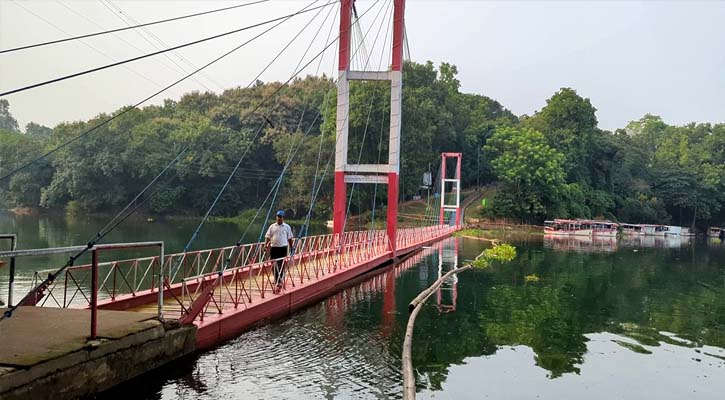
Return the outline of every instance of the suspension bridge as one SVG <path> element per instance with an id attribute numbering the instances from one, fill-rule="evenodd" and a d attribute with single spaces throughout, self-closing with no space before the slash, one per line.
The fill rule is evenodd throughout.
<path id="1" fill-rule="evenodd" d="M 461 153 L 443 153 L 433 189 L 437 216 L 420 218 L 415 226 L 398 226 L 400 153 L 414 150 L 401 148 L 403 67 L 405 50 L 404 0 L 388 0 L 384 16 L 392 9 L 388 69 L 381 69 L 383 56 L 377 69 L 369 67 L 370 56 L 360 24 L 365 15 L 359 15 L 352 0 L 340 0 L 314 7 L 316 1 L 294 14 L 271 20 L 280 23 L 298 14 L 333 6 L 339 14 L 339 34 L 333 41 L 328 38 L 322 52 L 337 42 L 336 129 L 334 157 L 334 193 L 332 233 L 308 237 L 306 227 L 327 169 L 318 156 L 306 222 L 292 244 L 289 255 L 280 260 L 271 259 L 262 239 L 255 243 L 238 242 L 225 247 L 191 250 L 191 245 L 245 158 L 246 149 L 182 252 L 167 255 L 163 241 L 132 243 L 103 243 L 103 238 L 158 190 L 155 185 L 186 150 L 182 151 L 113 219 L 83 246 L 16 250 L 17 237 L 11 232 L 0 237 L 11 244 L 11 251 L 0 252 L 0 260 L 7 260 L 9 277 L 8 303 L 0 322 L 0 396 L 32 393 L 44 376 L 48 385 L 64 374 L 86 374 L 108 360 L 136 364 L 123 373 L 118 371 L 94 386 L 86 379 L 85 387 L 67 391 L 69 395 L 98 391 L 190 352 L 215 346 L 264 321 L 289 315 L 293 311 L 339 292 L 356 279 L 386 265 L 402 263 L 423 249 L 451 235 L 461 224 Z M 365 164 L 349 158 L 350 86 L 353 81 L 381 81 L 390 83 L 390 108 L 387 144 L 387 162 Z M 348 223 L 350 204 L 356 184 L 387 187 L 385 228 L 351 231 Z M 28 258 L 66 253 L 70 260 L 60 268 L 36 272 L 31 290 L 17 294 L 14 282 L 15 266 Z M 294 145 L 276 182 L 255 218 L 267 208 L 267 218 L 299 144 Z M 31 89 L 124 63 L 120 62 L 4 92 L 0 96 Z M 142 250 L 156 255 L 101 261 L 104 255 Z M 276 289 L 273 268 L 279 260 L 286 271 L 281 290 Z M 94 132 L 95 126 L 38 158 L 50 157 L 59 147 L 68 146 Z M 300 61 L 290 81 L 318 57 Z M 83 254 L 90 254 L 91 262 L 76 266 Z M 1 179 L 32 165 L 32 159 Z M 0 52 L 18 51 L 33 47 L 24 46 Z M 159 92 L 134 105 L 140 106 Z M 120 113 L 98 124 L 106 124 Z M 202 67 L 181 79 L 190 78 Z M 123 340 L 136 342 L 121 346 Z M 52 45 L 60 41 L 37 44 Z M 271 101 L 276 92 L 263 102 Z"/>

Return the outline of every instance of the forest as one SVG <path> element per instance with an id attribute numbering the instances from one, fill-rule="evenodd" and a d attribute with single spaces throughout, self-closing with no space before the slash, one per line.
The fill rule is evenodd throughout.
<path id="1" fill-rule="evenodd" d="M 141 201 L 144 214 L 202 216 L 238 162 L 240 166 L 215 208 L 214 215 L 233 217 L 260 206 L 280 180 L 274 207 L 287 209 L 293 216 L 305 215 L 311 206 L 315 219 L 328 219 L 331 212 L 335 138 L 336 88 L 332 78 L 307 76 L 285 86 L 278 82 L 260 82 L 248 88 L 232 88 L 221 93 L 191 92 L 178 99 L 136 109 L 123 108 L 87 121 L 63 122 L 52 128 L 29 122 L 22 130 L 12 115 L 8 99 L 0 99 L 0 177 L 117 114 L 117 118 L 0 183 L 0 204 L 3 208 L 26 207 L 77 212 L 114 213 L 124 206 L 179 154 L 180 158 Z M 404 68 L 403 112 L 400 190 L 401 202 L 426 193 L 421 188 L 423 174 L 430 170 L 436 176 L 441 152 L 463 152 L 463 188 L 484 187 L 490 194 L 482 217 L 505 217 L 536 224 L 548 218 L 604 218 L 635 223 L 667 223 L 689 226 L 725 223 L 725 123 L 692 123 L 681 126 L 668 125 L 661 117 L 649 114 L 613 132 L 599 128 L 594 105 L 571 88 L 562 88 L 551 96 L 544 107 L 531 115 L 517 116 L 495 100 L 480 94 L 461 93 L 455 65 L 407 62 Z M 349 161 L 360 163 L 386 163 L 390 88 L 381 82 L 352 82 L 351 93 Z M 386 189 L 367 185 L 351 190 L 350 212 L 361 213 L 386 205 Z M 321 184 L 318 196 L 313 200 L 313 187 Z"/>

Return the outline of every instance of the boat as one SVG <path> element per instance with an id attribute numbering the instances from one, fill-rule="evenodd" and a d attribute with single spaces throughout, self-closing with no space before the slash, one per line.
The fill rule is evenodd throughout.
<path id="1" fill-rule="evenodd" d="M 617 236 L 619 224 L 606 220 L 602 221 L 598 220 L 591 220 L 589 221 L 584 221 L 589 223 L 592 227 L 593 233 L 594 236 L 603 237 L 615 237 Z"/>
<path id="2" fill-rule="evenodd" d="M 672 236 L 679 236 L 681 235 L 682 227 L 678 226 L 664 226 L 665 228 L 665 235 Z"/>
<path id="3" fill-rule="evenodd" d="M 644 235 L 649 236 L 665 236 L 666 231 L 667 231 L 665 226 L 661 225 L 646 224 L 642 224 L 642 230 Z"/>
<path id="4" fill-rule="evenodd" d="M 545 221 L 544 233 L 547 235 L 570 236 L 592 236 L 593 230 L 591 223 L 589 221 L 581 220 L 556 219 L 552 221 Z"/>
<path id="5" fill-rule="evenodd" d="M 641 224 L 632 224 L 624 223 L 620 225 L 620 227 L 623 235 L 644 235 Z"/>
<path id="6" fill-rule="evenodd" d="M 714 237 L 718 238 L 722 235 L 725 228 L 717 227 L 709 227 L 707 232 L 707 236 L 710 237 Z"/>
<path id="7" fill-rule="evenodd" d="M 696 232 L 693 228 L 685 227 L 681 227 L 680 237 L 681 236 L 696 236 Z"/>

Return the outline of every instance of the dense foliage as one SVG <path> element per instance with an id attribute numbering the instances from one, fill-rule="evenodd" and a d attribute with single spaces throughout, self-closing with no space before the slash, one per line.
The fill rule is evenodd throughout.
<path id="1" fill-rule="evenodd" d="M 444 63 L 437 68 L 431 63 L 405 65 L 401 165 L 401 199 L 408 199 L 419 193 L 423 172 L 437 169 L 440 151 L 463 152 L 463 187 L 493 184 L 497 193 L 484 211 L 487 215 L 513 217 L 530 222 L 553 217 L 605 217 L 637 222 L 669 222 L 687 225 L 722 221 L 725 198 L 725 124 L 666 125 L 659 117 L 648 115 L 613 133 L 599 129 L 594 106 L 571 89 L 563 88 L 551 97 L 543 109 L 531 116 L 517 117 L 494 100 L 481 95 L 460 93 L 456 66 Z M 192 92 L 178 100 L 139 109 L 117 109 L 118 118 L 0 184 L 0 202 L 7 207 L 35 206 L 109 212 L 123 206 L 184 148 L 188 148 L 144 205 L 146 213 L 199 215 L 207 208 L 243 153 L 241 167 L 215 209 L 217 215 L 233 216 L 263 203 L 285 165 L 290 165 L 275 200 L 276 207 L 287 208 L 295 217 L 305 214 L 311 205 L 312 185 L 322 183 L 313 211 L 317 217 L 328 218 L 331 208 L 333 155 L 335 144 L 335 84 L 325 76 L 298 79 L 268 101 L 264 100 L 280 88 L 280 83 L 259 83 L 249 88 L 229 89 L 220 94 Z M 350 138 L 349 162 L 371 163 L 386 162 L 389 112 L 389 87 L 381 82 L 352 82 L 351 87 Z M 0 100 L 0 175 L 109 118 L 103 113 L 90 121 L 63 122 L 52 129 L 30 122 L 22 133 L 6 100 Z M 386 188 L 363 185 L 350 190 L 352 212 L 361 212 L 386 204 Z"/>

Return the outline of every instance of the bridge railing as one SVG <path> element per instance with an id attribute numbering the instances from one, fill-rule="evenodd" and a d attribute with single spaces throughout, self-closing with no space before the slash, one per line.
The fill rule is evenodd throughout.
<path id="1" fill-rule="evenodd" d="M 220 314 L 226 309 L 244 307 L 269 295 L 304 283 L 366 261 L 388 252 L 388 237 L 385 231 L 355 231 L 337 235 L 324 235 L 300 238 L 293 246 L 293 252 L 290 256 L 279 259 L 269 259 L 263 251 L 265 257 L 255 258 L 254 262 L 227 268 L 224 273 L 212 272 L 185 278 L 182 283 L 181 295 L 173 298 L 180 309 L 182 322 L 191 323 L 197 319 L 202 321 L 209 312 Z M 281 287 L 276 284 L 274 270 L 277 262 L 281 263 L 280 270 L 284 271 L 284 278 L 279 282 Z"/>
<path id="2" fill-rule="evenodd" d="M 98 263 L 98 303 L 100 308 L 125 309 L 153 303 L 161 286 L 165 289 L 164 298 L 168 305 L 166 313 L 194 319 L 203 317 L 209 310 L 245 306 L 259 298 L 263 298 L 275 292 L 273 264 L 278 260 L 270 260 L 263 243 L 253 243 L 239 246 L 231 246 L 172 254 L 111 261 Z M 283 290 L 385 254 L 390 249 L 388 236 L 384 230 L 346 232 L 341 235 L 330 234 L 305 237 L 295 241 L 292 254 L 282 260 L 285 273 Z M 60 307 L 91 307 L 92 264 L 69 267 L 62 276 L 57 277 L 37 305 Z M 455 229 L 448 226 L 399 229 L 396 240 L 397 248 L 402 249 L 438 237 Z M 49 271 L 38 271 L 35 276 L 36 283 L 41 282 Z M 194 303 L 205 305 L 193 308 Z M 163 282 L 159 282 L 159 276 L 164 276 Z M 121 307 L 122 302 L 130 305 Z"/>
<path id="3" fill-rule="evenodd" d="M 80 292 L 87 302 L 91 310 L 90 327 L 90 338 L 95 340 L 97 329 L 98 299 L 99 285 L 98 279 L 99 275 L 99 255 L 101 251 L 134 249 L 156 247 L 160 249 L 159 259 L 164 259 L 164 242 L 141 242 L 134 243 L 99 244 L 95 245 L 34 249 L 13 250 L 6 252 L 0 252 L 0 259 L 9 258 L 14 262 L 19 258 L 35 257 L 62 254 L 76 254 L 76 257 L 86 251 L 91 251 L 92 261 L 89 267 L 89 271 L 83 279 L 84 283 L 90 274 L 90 286 L 78 284 L 78 288 L 74 295 Z M 63 280 L 64 294 L 63 304 L 69 304 L 65 297 L 68 292 L 68 278 L 73 279 L 72 271 L 74 266 L 65 268 L 65 280 L 60 279 L 56 276 L 57 270 L 36 271 L 33 280 L 33 285 L 29 292 L 18 302 L 17 306 L 43 306 L 52 298 L 58 307 L 64 307 L 58 300 L 54 292 Z M 163 304 L 163 288 L 159 284 L 158 305 L 158 316 L 161 316 Z M 8 306 L 13 306 L 12 301 Z"/>

